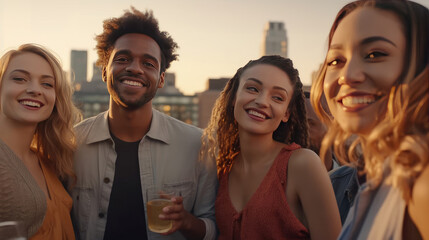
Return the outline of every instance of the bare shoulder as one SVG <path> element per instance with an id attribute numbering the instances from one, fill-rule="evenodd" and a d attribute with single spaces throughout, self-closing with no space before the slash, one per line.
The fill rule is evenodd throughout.
<path id="1" fill-rule="evenodd" d="M 427 224 L 429 221 L 429 215 L 427 214 L 429 211 L 429 187 L 428 189 L 429 181 L 429 165 L 427 165 L 421 174 L 416 181 L 413 188 L 412 193 L 412 199 L 409 205 L 409 212 L 411 217 L 413 221 L 416 225 L 422 235 L 423 239 L 429 239 L 429 228 L 427 228 Z"/>
<path id="2" fill-rule="evenodd" d="M 298 189 L 304 186 L 311 185 L 319 181 L 323 178 L 329 179 L 326 169 L 318 155 L 309 149 L 302 148 L 294 151 L 291 156 L 289 160 L 288 167 L 288 175 L 291 180 L 297 185 Z"/>
<path id="3" fill-rule="evenodd" d="M 338 236 L 341 229 L 341 224 L 340 217 L 333 190 L 326 168 L 316 153 L 308 149 L 299 149 L 294 151 L 289 161 L 288 168 L 288 174 L 287 193 L 292 193 L 296 195 L 299 200 L 303 212 L 308 223 L 308 228 L 312 239 L 334 239 Z"/>
<path id="4" fill-rule="evenodd" d="M 322 162 L 318 155 L 312 151 L 308 149 L 304 148 L 300 148 L 300 149 L 295 150 L 292 154 L 289 161 L 289 168 L 293 169 L 295 171 L 312 171 L 312 169 L 319 169 L 323 167 Z"/>

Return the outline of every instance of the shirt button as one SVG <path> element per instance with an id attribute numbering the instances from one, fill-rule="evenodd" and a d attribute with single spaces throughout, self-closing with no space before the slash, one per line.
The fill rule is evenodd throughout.
<path id="1" fill-rule="evenodd" d="M 99 218 L 104 218 L 104 213 L 100 213 L 98 214 Z"/>
<path id="2" fill-rule="evenodd" d="M 110 180 L 107 176 L 105 179 L 104 177 L 104 183 L 106 183 L 106 184 L 110 182 Z"/>

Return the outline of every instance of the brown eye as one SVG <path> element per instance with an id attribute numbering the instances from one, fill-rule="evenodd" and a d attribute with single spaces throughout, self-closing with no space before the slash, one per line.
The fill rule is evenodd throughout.
<path id="1" fill-rule="evenodd" d="M 252 92 L 258 92 L 257 88 L 253 87 L 247 87 L 246 89 Z"/>
<path id="2" fill-rule="evenodd" d="M 13 77 L 12 79 L 16 81 L 23 81 L 26 79 L 18 77 Z"/>
<path id="3" fill-rule="evenodd" d="M 279 101 L 283 101 L 283 98 L 278 96 L 274 96 L 273 99 Z"/>
<path id="4" fill-rule="evenodd" d="M 330 62 L 329 61 L 328 66 L 336 66 L 338 64 L 338 60 L 334 60 Z"/>
<path id="5" fill-rule="evenodd" d="M 370 60 L 375 59 L 381 57 L 387 56 L 388 54 L 382 52 L 376 51 L 374 52 L 369 53 L 366 57 L 366 59 L 372 59 Z"/>

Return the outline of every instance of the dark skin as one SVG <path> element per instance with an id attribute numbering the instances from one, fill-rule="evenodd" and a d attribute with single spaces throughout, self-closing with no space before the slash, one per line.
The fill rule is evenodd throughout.
<path id="1" fill-rule="evenodd" d="M 103 79 L 107 84 L 110 95 L 109 115 L 108 119 L 110 131 L 117 137 L 124 141 L 133 142 L 138 141 L 146 135 L 150 128 L 152 117 L 152 99 L 155 95 L 157 89 L 163 87 L 164 83 L 164 72 L 160 73 L 161 59 L 161 51 L 157 43 L 147 35 L 134 33 L 130 34 L 126 34 L 117 39 L 113 49 L 107 66 L 103 67 Z M 161 235 L 169 235 L 179 230 L 187 239 L 203 239 L 205 235 L 205 226 L 204 222 L 186 211 L 183 206 L 183 198 L 178 196 L 172 198 L 173 205 L 164 208 L 160 218 L 168 220 L 173 220 L 173 226 L 171 230 Z"/>

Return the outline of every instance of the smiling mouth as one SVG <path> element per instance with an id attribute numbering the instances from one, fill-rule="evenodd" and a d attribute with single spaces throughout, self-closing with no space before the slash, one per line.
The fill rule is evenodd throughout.
<path id="1" fill-rule="evenodd" d="M 254 110 L 248 110 L 248 112 L 247 110 L 248 114 L 262 119 L 266 119 L 269 117 L 267 116 L 266 115 L 261 113 Z"/>
<path id="2" fill-rule="evenodd" d="M 376 100 L 375 96 L 349 96 L 347 97 L 346 97 L 341 100 L 342 104 L 346 107 L 355 107 L 361 105 L 368 105 L 374 103 Z"/>
<path id="3" fill-rule="evenodd" d="M 21 101 L 19 101 L 20 104 L 31 107 L 39 108 L 43 105 L 41 103 L 33 101 L 25 100 Z"/>
<path id="4" fill-rule="evenodd" d="M 344 107 L 350 109 L 360 109 L 370 105 L 376 102 L 384 96 L 381 94 L 375 94 L 377 95 L 372 95 L 352 96 L 347 96 L 337 101 Z"/>
<path id="5" fill-rule="evenodd" d="M 129 80 L 123 80 L 122 83 L 126 85 L 137 87 L 146 87 L 146 85 L 141 83 L 141 82 Z"/>

